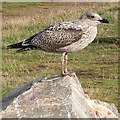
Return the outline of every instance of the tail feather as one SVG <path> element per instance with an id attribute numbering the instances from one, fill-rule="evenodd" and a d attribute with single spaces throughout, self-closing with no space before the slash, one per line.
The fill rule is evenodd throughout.
<path id="1" fill-rule="evenodd" d="M 23 46 L 22 43 L 24 42 L 20 42 L 15 44 L 9 45 L 6 47 L 9 49 L 14 49 L 21 48 L 15 52 L 22 52 L 30 50 L 34 50 L 38 48 L 37 47 L 32 45 Z"/>
<path id="2" fill-rule="evenodd" d="M 33 45 L 31 45 L 31 40 L 39 33 L 37 33 L 35 34 L 21 42 L 14 44 L 8 45 L 7 48 L 10 49 L 14 49 L 21 48 L 15 52 L 21 52 L 29 50 L 34 50 L 38 48 L 38 47 L 37 47 Z M 39 48 L 39 49 L 40 49 L 41 48 Z"/>
<path id="3" fill-rule="evenodd" d="M 32 39 L 39 33 L 37 33 L 33 35 L 21 42 L 15 44 L 9 45 L 6 47 L 9 49 L 14 49 L 21 48 L 15 52 L 22 52 L 28 50 L 32 50 L 37 49 L 37 47 L 33 45 L 30 44 Z"/>
<path id="4" fill-rule="evenodd" d="M 9 45 L 6 47 L 9 49 L 20 48 L 24 48 L 24 46 L 22 46 L 22 42 L 20 42 L 15 44 Z"/>
<path id="5" fill-rule="evenodd" d="M 26 51 L 31 50 L 31 48 L 26 48 L 24 49 L 22 48 L 16 51 L 18 53 Z"/>

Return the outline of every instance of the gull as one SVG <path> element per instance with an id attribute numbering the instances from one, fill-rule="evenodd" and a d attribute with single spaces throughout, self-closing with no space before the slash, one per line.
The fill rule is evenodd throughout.
<path id="1" fill-rule="evenodd" d="M 29 50 L 36 50 L 36 49 L 45 51 L 47 52 L 62 53 L 61 62 L 61 74 L 64 76 L 73 74 L 70 72 L 68 72 L 67 67 L 67 54 L 71 52 L 75 52 L 81 50 L 86 47 L 96 38 L 97 32 L 97 26 L 101 24 L 102 23 L 109 23 L 109 21 L 107 19 L 103 18 L 99 15 L 97 13 L 91 12 L 85 12 L 80 18 L 67 22 L 63 22 L 55 24 L 56 25 L 51 25 L 44 29 L 44 30 L 37 33 L 24 40 L 21 42 L 7 46 L 7 48 L 21 48 L 15 52 L 21 52 Z"/>

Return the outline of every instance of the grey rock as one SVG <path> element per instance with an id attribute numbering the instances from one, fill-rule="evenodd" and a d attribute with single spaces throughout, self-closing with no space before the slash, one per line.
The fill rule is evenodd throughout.
<path id="1" fill-rule="evenodd" d="M 6 109 L 7 106 L 11 103 L 14 98 L 26 91 L 30 89 L 34 83 L 42 82 L 44 79 L 45 78 L 38 78 L 29 83 L 24 84 L 12 90 L 2 98 L 2 106 L 1 104 L 2 108 L 0 108 L 0 111 Z"/>
<path id="2" fill-rule="evenodd" d="M 12 96 L 10 101 L 6 99 L 3 100 L 4 105 L 6 101 L 10 104 L 5 106 L 7 107 L 1 111 L 2 117 L 5 118 L 107 118 L 105 119 L 112 118 L 118 118 L 118 111 L 114 104 L 111 104 L 97 100 L 91 100 L 87 94 L 85 94 L 77 77 L 72 77 L 68 76 L 64 77 L 58 76 L 54 76 L 56 77 L 48 78 L 43 78 L 37 79 L 30 83 L 29 82 L 29 87 L 22 87 L 25 89 L 23 90 L 20 89 L 16 91 L 16 94 L 14 91 L 15 97 L 12 93 Z M 16 96 L 17 92 L 22 94 L 17 95 Z"/>

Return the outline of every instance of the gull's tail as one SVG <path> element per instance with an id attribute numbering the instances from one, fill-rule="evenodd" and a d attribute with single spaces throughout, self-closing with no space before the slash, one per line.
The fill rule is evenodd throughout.
<path id="1" fill-rule="evenodd" d="M 23 52 L 24 51 L 37 49 L 37 47 L 33 45 L 31 45 L 30 41 L 31 43 L 31 40 L 39 33 L 35 34 L 21 42 L 14 44 L 8 45 L 7 48 L 10 49 L 14 49 L 21 48 L 15 52 Z"/>
<path id="2" fill-rule="evenodd" d="M 18 42 L 20 43 L 12 44 L 7 46 L 8 49 L 21 48 L 23 48 L 22 43 L 23 42 Z"/>
<path id="3" fill-rule="evenodd" d="M 21 48 L 15 52 L 23 52 L 24 51 L 37 49 L 37 47 L 35 46 L 29 45 L 23 46 L 23 42 L 18 42 L 20 43 L 12 44 L 7 46 L 8 49 L 14 49 Z"/>

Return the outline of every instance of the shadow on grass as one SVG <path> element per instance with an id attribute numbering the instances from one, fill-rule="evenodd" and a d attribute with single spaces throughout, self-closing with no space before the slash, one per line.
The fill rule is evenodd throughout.
<path id="1" fill-rule="evenodd" d="M 95 42 L 100 43 L 109 43 L 119 45 L 120 43 L 120 38 L 116 37 L 108 37 L 104 38 L 97 38 L 93 41 Z"/>

